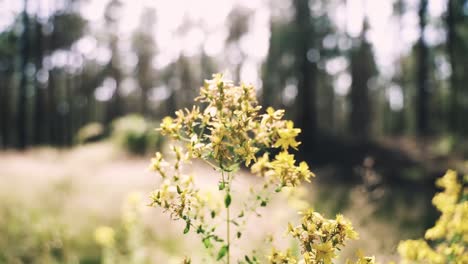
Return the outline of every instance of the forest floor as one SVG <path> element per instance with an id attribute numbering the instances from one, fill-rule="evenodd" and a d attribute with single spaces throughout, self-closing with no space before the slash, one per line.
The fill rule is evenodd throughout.
<path id="1" fill-rule="evenodd" d="M 146 197 L 159 183 L 159 178 L 148 170 L 149 157 L 138 157 L 125 154 L 108 142 L 102 142 L 76 147 L 70 150 L 62 150 L 50 148 L 37 148 L 23 152 L 9 151 L 0 153 L 0 195 L 3 205 L 13 200 L 20 200 L 28 206 L 44 208 L 45 213 L 53 207 L 61 207 L 61 216 L 65 222 L 72 223 L 77 230 L 83 226 L 92 228 L 114 222 L 120 217 L 122 206 L 128 193 L 139 191 Z M 350 218 L 361 235 L 361 239 L 351 244 L 345 254 L 349 256 L 358 248 L 362 249 L 367 253 L 376 255 L 382 260 L 393 259 L 398 240 L 410 237 L 420 236 L 425 226 L 420 226 L 425 213 L 417 208 L 424 208 L 431 199 L 427 196 L 409 198 L 397 190 L 377 188 L 373 185 L 356 185 L 322 182 L 319 178 L 326 177 L 331 168 L 323 168 L 315 172 L 319 179 L 311 184 L 303 196 L 314 208 L 330 217 L 339 212 Z M 146 225 L 153 231 L 158 242 L 153 251 L 155 260 L 178 263 L 183 253 L 199 252 L 201 248 L 193 246 L 195 237 L 190 237 L 187 243 L 180 243 L 183 239 L 182 235 L 183 223 L 173 223 L 160 210 L 145 207 L 143 219 Z M 237 245 L 238 251 L 244 250 L 264 244 L 263 239 L 272 234 L 279 241 L 280 245 L 285 243 L 284 236 L 288 221 L 296 221 L 298 216 L 295 212 L 296 202 L 281 196 L 272 201 L 268 209 L 260 212 L 267 218 L 255 218 L 244 233 L 246 238 Z M 195 175 L 201 175 L 203 188 L 216 185 L 217 177 L 212 169 L 202 164 L 194 163 L 191 167 Z M 235 184 L 239 187 L 257 184 L 258 179 L 245 172 L 241 172 Z M 375 178 L 371 173 L 366 174 L 370 181 Z M 240 196 L 244 195 L 246 189 L 238 191 Z M 145 205 L 150 201 L 145 198 Z"/>

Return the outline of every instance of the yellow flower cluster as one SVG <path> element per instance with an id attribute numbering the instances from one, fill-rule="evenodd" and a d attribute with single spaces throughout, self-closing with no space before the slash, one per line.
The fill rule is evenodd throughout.
<path id="1" fill-rule="evenodd" d="M 161 153 L 157 152 L 151 161 L 150 169 L 159 173 L 163 180 L 163 181 L 159 188 L 152 192 L 150 199 L 152 200 L 151 206 L 157 205 L 170 212 L 171 216 L 175 219 L 184 219 L 197 213 L 197 209 L 201 203 L 198 189 L 195 188 L 193 178 L 191 175 L 182 174 L 181 171 L 182 163 L 187 162 L 187 156 L 182 154 L 180 147 L 174 146 L 173 145 L 172 150 L 175 156 L 175 161 L 173 166 L 169 168 L 169 163 L 164 160 Z M 168 174 L 172 171 L 171 175 Z"/>
<path id="2" fill-rule="evenodd" d="M 187 109 L 177 111 L 175 118 L 165 117 L 159 129 L 163 135 L 167 135 L 176 140 L 184 142 L 190 158 L 200 158 L 214 167 L 226 172 L 231 172 L 239 167 L 243 162 L 247 167 L 253 163 L 252 172 L 262 176 L 266 175 L 275 180 L 281 187 L 299 185 L 301 181 L 309 181 L 313 175 L 305 162 L 301 163 L 297 166 L 293 155 L 288 152 L 289 148 L 296 148 L 300 143 L 295 140 L 301 129 L 295 128 L 292 121 L 283 120 L 284 110 L 275 110 L 269 107 L 265 114 L 260 114 L 261 105 L 259 107 L 255 94 L 255 88 L 251 85 L 242 84 L 238 86 L 234 85 L 230 80 L 225 80 L 221 74 L 216 74 L 212 80 L 207 80 L 201 89 L 200 96 L 195 99 L 201 103 L 203 107 L 194 106 L 191 110 Z M 161 173 L 160 166 L 162 159 L 157 154 L 153 161 L 153 168 Z M 275 148 L 280 149 L 280 153 L 271 159 L 268 151 Z"/>
<path id="3" fill-rule="evenodd" d="M 301 249 L 302 260 L 298 262 L 292 258 L 289 253 L 281 253 L 274 250 L 272 255 L 269 257 L 270 263 L 294 263 L 317 264 L 331 264 L 333 259 L 337 256 L 336 252 L 340 247 L 345 245 L 346 240 L 358 238 L 358 234 L 354 230 L 350 222 L 341 215 L 337 215 L 335 219 L 327 219 L 318 213 L 311 210 L 303 212 L 302 223 L 294 228 L 290 223 L 287 230 L 291 235 L 299 241 Z M 358 263 L 374 263 L 372 258 L 361 257 Z M 365 260 L 369 262 L 361 262 Z"/>
<path id="4" fill-rule="evenodd" d="M 274 264 L 294 264 L 298 263 L 296 259 L 292 254 L 290 250 L 288 250 L 285 252 L 280 251 L 276 249 L 273 249 L 271 254 L 268 258 L 269 263 Z"/>
<path id="5" fill-rule="evenodd" d="M 439 264 L 446 263 L 463 264 L 468 263 L 468 253 L 466 247 L 468 243 L 468 188 L 466 178 L 463 184 L 459 182 L 455 171 L 449 170 L 445 175 L 436 182 L 436 185 L 444 189 L 444 191 L 435 195 L 433 199 L 433 205 L 442 213 L 434 227 L 427 230 L 425 234 L 425 240 L 409 240 L 401 242 L 398 247 L 398 251 L 402 258 L 404 263 L 430 263 Z M 435 247 L 431 247 L 426 240 L 430 240 L 438 242 Z"/>

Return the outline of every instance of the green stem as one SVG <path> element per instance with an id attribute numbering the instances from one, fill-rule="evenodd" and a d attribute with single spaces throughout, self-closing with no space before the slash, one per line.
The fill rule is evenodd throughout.
<path id="1" fill-rule="evenodd" d="M 230 207 L 228 207 L 227 210 L 227 218 L 226 222 L 227 226 L 227 264 L 231 263 L 230 262 Z"/>
<path id="2" fill-rule="evenodd" d="M 227 259 L 227 264 L 230 264 L 230 226 L 231 222 L 230 215 L 230 205 L 229 205 L 227 206 L 226 207 L 226 233 L 227 247 L 227 251 L 226 255 Z M 226 189 L 225 187 L 226 192 L 226 196 L 230 196 L 231 182 L 232 178 L 230 173 L 228 173 L 227 178 L 227 180 L 225 180 L 224 173 L 224 171 L 222 171 L 222 179 L 226 184 Z"/>

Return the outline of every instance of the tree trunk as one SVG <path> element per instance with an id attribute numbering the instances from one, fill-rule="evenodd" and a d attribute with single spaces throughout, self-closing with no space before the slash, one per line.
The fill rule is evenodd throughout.
<path id="1" fill-rule="evenodd" d="M 300 110 L 299 110 L 297 118 L 297 126 L 301 128 L 302 132 L 300 137 L 305 151 L 312 151 L 315 140 L 316 140 L 317 124 L 315 95 L 316 71 L 316 65 L 308 60 L 307 55 L 308 51 L 313 45 L 313 41 L 314 31 L 311 22 L 311 15 L 308 0 L 294 0 L 295 14 L 295 22 L 297 29 L 297 36 L 296 59 L 298 75 L 297 74 L 298 86 L 298 93 L 296 101 Z"/>
<path id="2" fill-rule="evenodd" d="M 10 132 L 11 128 L 10 111 L 10 94 L 9 92 L 11 88 L 10 85 L 10 78 L 9 76 L 13 73 L 8 71 L 3 75 L 1 80 L 4 85 L 0 85 L 0 147 L 6 148 L 10 146 L 11 142 L 10 141 Z"/>
<path id="3" fill-rule="evenodd" d="M 429 73 L 428 75 L 429 68 L 428 61 L 429 51 L 424 39 L 424 33 L 426 26 L 426 21 L 428 1 L 426 0 L 421 0 L 418 15 L 419 15 L 419 19 L 420 35 L 417 46 L 418 50 L 418 63 L 417 86 L 418 91 L 417 100 L 417 130 L 419 135 L 427 135 L 429 131 L 428 112 L 428 106 L 429 96 L 428 92 L 429 88 Z"/>
<path id="4" fill-rule="evenodd" d="M 459 116 L 461 111 L 459 103 L 459 91 L 458 74 L 458 70 L 456 58 L 456 49 L 455 45 L 456 41 L 456 29 L 455 31 L 456 24 L 454 15 L 455 9 L 455 5 L 454 0 L 447 0 L 447 14 L 446 18 L 447 36 L 447 51 L 451 65 L 450 88 L 451 91 L 450 96 L 449 122 L 449 126 L 452 132 L 459 132 L 460 128 L 460 121 Z"/>
<path id="5" fill-rule="evenodd" d="M 44 143 L 45 139 L 44 130 L 45 125 L 44 98 L 44 90 L 41 83 L 37 79 L 37 74 L 35 80 L 35 99 L 34 124 L 34 130 L 33 132 L 34 144 L 38 145 Z M 43 42 L 42 25 L 36 17 L 35 30 L 35 41 L 37 46 L 35 48 L 35 62 L 36 74 L 42 69 L 43 51 Z"/>
<path id="6" fill-rule="evenodd" d="M 120 67 L 119 57 L 117 45 L 118 45 L 118 36 L 112 36 L 111 45 L 112 57 L 110 63 L 110 76 L 114 79 L 115 83 L 115 90 L 113 96 L 109 101 L 107 105 L 107 111 L 105 121 L 107 123 L 109 123 L 116 118 L 123 114 L 122 105 L 122 100 L 120 91 L 120 87 L 122 79 L 122 74 L 119 67 Z"/>
<path id="7" fill-rule="evenodd" d="M 370 44 L 366 40 L 365 36 L 368 28 L 366 18 L 363 23 L 363 30 L 360 39 L 360 45 L 356 49 L 351 51 L 351 73 L 352 81 L 350 95 L 350 102 L 351 106 L 350 117 L 350 124 L 351 132 L 354 138 L 360 141 L 368 141 L 371 135 L 371 103 L 369 99 L 369 92 L 368 83 L 376 71 L 376 67 L 374 62 Z"/>
<path id="8" fill-rule="evenodd" d="M 19 89 L 17 125 L 18 127 L 18 148 L 23 149 L 25 148 L 28 142 L 27 141 L 27 89 L 28 81 L 27 70 L 27 66 L 29 59 L 29 17 L 27 11 L 28 1 L 24 0 L 24 8 L 22 17 L 23 29 L 20 42 L 21 57 L 20 70 L 21 73 Z"/>
<path id="9" fill-rule="evenodd" d="M 49 123 L 49 136 L 50 142 L 48 142 L 52 145 L 57 145 L 58 143 L 58 136 L 59 136 L 57 132 L 58 130 L 57 106 L 56 91 L 55 75 L 55 71 L 56 70 L 52 69 L 49 71 L 48 94 L 47 107 L 47 111 L 49 118 L 48 117 Z"/>

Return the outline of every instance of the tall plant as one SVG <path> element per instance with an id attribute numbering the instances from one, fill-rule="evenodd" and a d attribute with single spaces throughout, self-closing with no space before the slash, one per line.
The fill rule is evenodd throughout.
<path id="1" fill-rule="evenodd" d="M 152 205 L 162 207 L 175 220 L 185 221 L 184 233 L 194 231 L 201 236 L 201 240 L 206 248 L 211 250 L 217 261 L 223 261 L 228 264 L 232 262 L 231 249 L 234 241 L 242 236 L 241 230 L 234 233 L 233 228 L 249 213 L 256 212 L 257 208 L 267 206 L 271 194 L 279 192 L 286 187 L 296 187 L 304 182 L 309 182 L 314 175 L 305 162 L 296 163 L 294 154 L 290 153 L 290 149 L 297 149 L 300 143 L 295 139 L 302 130 L 295 128 L 292 121 L 283 119 L 284 110 L 276 110 L 269 108 L 262 114 L 256 98 L 255 89 L 252 85 L 242 84 L 237 86 L 217 73 L 212 80 L 206 81 L 200 92 L 200 96 L 195 99 L 199 104 L 191 109 L 177 110 L 175 118 L 169 117 L 164 118 L 159 129 L 163 135 L 167 135 L 177 143 L 171 148 L 175 158 L 171 165 L 158 151 L 152 159 L 150 168 L 158 173 L 163 179 L 161 186 L 151 194 Z M 298 238 L 302 247 L 303 263 L 330 263 L 338 247 L 344 244 L 345 240 L 358 237 L 349 223 L 341 215 L 332 220 L 325 219 L 319 214 L 310 210 L 305 212 L 300 226 L 294 227 L 290 224 L 289 231 L 294 237 Z M 194 177 L 183 173 L 182 165 L 193 159 L 199 159 L 215 169 L 219 174 L 218 190 L 224 194 L 224 204 L 222 209 L 211 206 L 207 196 L 202 194 L 196 186 Z M 231 204 L 237 200 L 233 195 L 233 180 L 241 166 L 249 167 L 251 172 L 264 180 L 260 190 L 251 191 L 252 198 L 250 203 L 239 203 L 240 209 L 234 213 Z M 271 263 L 296 263 L 294 257 L 287 253 L 274 250 L 267 260 Z M 235 263 L 260 263 L 259 256 L 244 254 Z M 218 233 L 217 227 L 213 222 L 222 218 L 225 224 L 224 234 Z"/>

